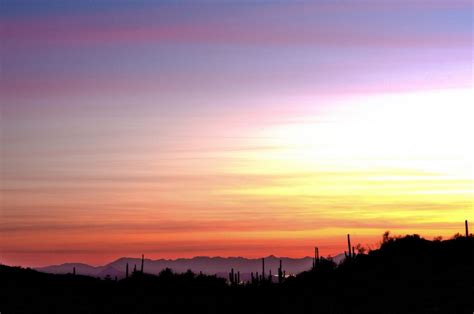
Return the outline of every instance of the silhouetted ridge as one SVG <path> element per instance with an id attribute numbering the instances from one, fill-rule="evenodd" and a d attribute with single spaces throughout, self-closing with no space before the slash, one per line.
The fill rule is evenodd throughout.
<path id="1" fill-rule="evenodd" d="M 285 263 L 278 260 L 278 271 L 270 273 L 267 267 L 267 258 L 260 260 L 261 266 L 259 273 L 252 273 L 252 277 L 245 281 L 238 270 L 230 270 L 228 280 L 203 274 L 196 274 L 190 271 L 178 274 L 168 268 L 164 269 L 157 275 L 146 274 L 146 259 L 143 272 L 139 266 L 126 278 L 117 281 L 111 276 L 101 279 L 75 274 L 57 275 L 38 272 L 34 270 L 0 265 L 0 281 L 2 285 L 0 299 L 2 313 L 185 313 L 435 313 L 472 313 L 474 300 L 474 237 L 457 235 L 449 240 L 426 240 L 417 235 L 410 235 L 403 237 L 393 237 L 385 233 L 380 248 L 365 253 L 363 248 L 351 249 L 350 256 L 338 265 L 332 259 L 320 257 L 315 250 L 314 263 L 304 272 L 295 276 L 285 275 Z"/>

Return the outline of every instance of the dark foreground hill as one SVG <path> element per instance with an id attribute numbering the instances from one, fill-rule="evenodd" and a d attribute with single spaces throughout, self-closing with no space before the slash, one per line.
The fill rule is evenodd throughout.
<path id="1" fill-rule="evenodd" d="M 158 276 L 136 273 L 124 280 L 104 280 L 78 275 L 57 275 L 41 273 L 33 270 L 0 266 L 0 310 L 1 314 L 18 313 L 240 313 L 437 313 L 474 313 L 474 237 L 458 237 L 444 241 L 429 241 L 414 235 L 401 238 L 385 237 L 380 249 L 364 254 L 358 254 L 338 265 L 327 259 L 320 259 L 315 268 L 284 280 L 281 284 L 267 279 L 250 283 L 229 285 L 224 279 L 205 275 L 196 275 L 192 273 L 176 274 L 168 270 L 162 271 Z"/>

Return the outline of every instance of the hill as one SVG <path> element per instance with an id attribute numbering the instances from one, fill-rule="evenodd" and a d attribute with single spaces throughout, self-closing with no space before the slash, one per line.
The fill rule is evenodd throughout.
<path id="1" fill-rule="evenodd" d="M 330 260 L 321 258 L 315 267 L 299 274 L 282 279 L 281 283 L 267 278 L 245 283 L 228 284 L 225 279 L 189 272 L 177 274 L 166 268 L 157 275 L 135 272 L 128 278 L 121 280 L 106 280 L 78 275 L 58 275 L 42 273 L 35 270 L 0 266 L 0 312 L 5 313 L 208 313 L 403 313 L 472 313 L 474 304 L 474 237 L 458 237 L 448 240 L 429 241 L 416 235 L 401 237 L 390 237 L 386 235 L 380 248 L 364 254 L 355 254 L 338 265 Z"/>

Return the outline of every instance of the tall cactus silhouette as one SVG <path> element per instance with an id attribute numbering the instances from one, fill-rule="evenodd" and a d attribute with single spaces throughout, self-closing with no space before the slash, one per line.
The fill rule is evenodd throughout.
<path id="1" fill-rule="evenodd" d="M 129 276 L 129 265 L 127 261 L 126 266 L 126 278 L 130 277 Z"/>
<path id="2" fill-rule="evenodd" d="M 350 234 L 347 234 L 348 249 L 347 256 L 350 259 L 352 257 L 351 250 L 352 249 L 351 245 Z"/>
<path id="3" fill-rule="evenodd" d="M 231 272 L 229 274 L 229 282 L 232 286 L 234 282 L 234 270 L 235 269 L 231 268 Z"/>
<path id="4" fill-rule="evenodd" d="M 468 220 L 465 220 L 465 230 L 466 238 L 470 237 L 469 236 L 468 224 Z"/>
<path id="5" fill-rule="evenodd" d="M 265 260 L 266 259 L 262 258 L 262 281 L 265 280 Z"/>
<path id="6" fill-rule="evenodd" d="M 316 268 L 317 263 L 318 265 L 319 259 L 319 248 L 317 247 L 315 247 L 314 250 L 313 267 L 313 269 Z"/>
<path id="7" fill-rule="evenodd" d="M 282 283 L 283 279 L 282 263 L 282 262 L 281 258 L 279 262 L 278 275 L 278 282 L 281 283 Z"/>
<path id="8" fill-rule="evenodd" d="M 141 271 L 140 271 L 143 275 L 144 271 L 144 254 L 142 254 L 141 265 Z"/>

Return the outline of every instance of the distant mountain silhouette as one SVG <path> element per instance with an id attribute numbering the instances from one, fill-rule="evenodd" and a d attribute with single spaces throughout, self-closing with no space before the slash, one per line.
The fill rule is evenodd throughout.
<path id="1" fill-rule="evenodd" d="M 239 257 L 211 257 L 199 256 L 194 258 L 166 259 L 160 259 L 156 260 L 144 259 L 144 268 L 146 273 L 151 274 L 158 274 L 164 269 L 168 268 L 177 273 L 183 273 L 190 270 L 196 273 L 202 273 L 210 275 L 217 275 L 218 277 L 227 278 L 229 270 L 233 267 L 236 272 L 239 271 L 243 280 L 249 279 L 251 272 L 255 273 L 261 271 L 261 258 L 254 259 Z M 141 258 L 123 257 L 105 265 L 96 267 L 81 263 L 68 263 L 37 268 L 38 271 L 55 274 L 65 274 L 72 273 L 75 266 L 77 274 L 105 278 L 107 275 L 113 278 L 116 276 L 120 279 L 125 277 L 126 265 L 128 262 L 130 273 L 135 265 L 139 268 L 141 263 Z M 267 270 L 271 270 L 273 274 L 277 274 L 280 260 L 281 259 L 287 273 L 290 274 L 297 274 L 309 269 L 312 265 L 313 261 L 312 257 L 297 258 L 277 257 L 270 255 L 265 260 Z M 344 258 L 344 254 L 339 254 L 332 258 L 336 263 L 340 263 Z"/>
<path id="2" fill-rule="evenodd" d="M 101 272 L 107 268 L 106 266 L 102 266 L 96 267 L 92 266 L 82 263 L 66 263 L 59 265 L 53 265 L 39 268 L 35 268 L 36 270 L 47 273 L 56 274 L 65 274 L 72 273 L 74 268 L 76 269 L 76 273 L 78 274 L 90 276 L 98 276 Z"/>

